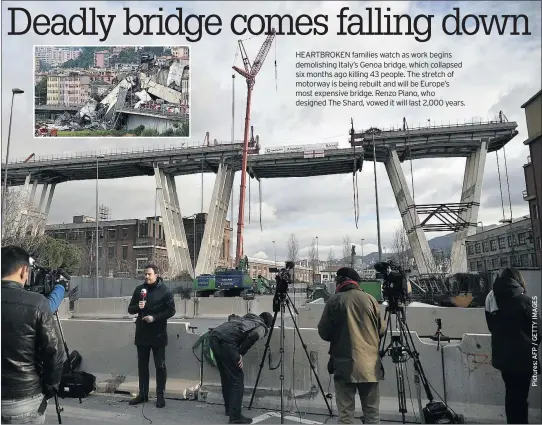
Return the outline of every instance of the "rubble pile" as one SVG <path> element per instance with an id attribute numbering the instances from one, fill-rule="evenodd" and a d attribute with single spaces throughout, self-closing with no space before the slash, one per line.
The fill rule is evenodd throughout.
<path id="1" fill-rule="evenodd" d="M 123 125 L 122 112 L 132 109 L 146 112 L 155 115 L 179 115 L 179 119 L 188 112 L 187 101 L 188 93 L 181 93 L 182 80 L 188 77 L 188 67 L 183 67 L 179 60 L 172 59 L 167 66 L 155 64 L 155 56 L 149 60 L 143 56 L 137 72 L 119 74 L 115 85 L 101 95 L 94 95 L 76 114 L 65 113 L 57 117 L 53 123 L 49 123 L 45 126 L 50 129 L 69 130 L 75 131 L 84 129 L 97 130 L 120 129 Z"/>

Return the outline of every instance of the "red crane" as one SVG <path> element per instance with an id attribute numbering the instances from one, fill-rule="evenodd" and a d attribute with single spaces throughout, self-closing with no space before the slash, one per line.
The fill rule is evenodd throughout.
<path id="1" fill-rule="evenodd" d="M 243 255 L 243 240 L 244 218 L 245 193 L 246 185 L 246 173 L 249 143 L 250 116 L 251 104 L 251 98 L 256 76 L 260 70 L 266 58 L 276 34 L 275 29 L 272 29 L 263 44 L 253 64 L 251 65 L 242 41 L 243 40 L 239 40 L 239 47 L 245 70 L 241 69 L 233 65 L 234 70 L 245 78 L 247 83 L 247 96 L 243 148 L 243 152 L 241 172 L 241 178 L 238 219 L 237 232 L 236 257 L 236 266 L 238 266 Z"/>

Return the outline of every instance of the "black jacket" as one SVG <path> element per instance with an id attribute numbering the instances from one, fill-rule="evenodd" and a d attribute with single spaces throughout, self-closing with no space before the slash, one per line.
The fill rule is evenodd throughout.
<path id="1" fill-rule="evenodd" d="M 167 346 L 168 342 L 167 331 L 167 320 L 175 315 L 176 312 L 173 294 L 169 288 L 163 283 L 160 277 L 155 284 L 151 285 L 145 283 L 136 287 L 129 305 L 128 310 L 128 314 L 138 314 L 136 321 L 135 345 L 154 346 Z M 145 309 L 139 310 L 140 294 L 143 288 L 147 289 L 147 295 Z M 142 320 L 143 317 L 148 315 L 153 316 L 154 320 L 151 324 Z"/>
<path id="2" fill-rule="evenodd" d="M 25 398 L 41 394 L 50 391 L 53 387 L 57 389 L 60 382 L 64 357 L 62 347 L 62 342 L 47 299 L 42 294 L 25 291 L 22 285 L 16 282 L 8 281 L 2 281 L 1 295 L 2 335 L 2 398 L 9 399 Z"/>
<path id="3" fill-rule="evenodd" d="M 245 355 L 252 346 L 261 338 L 267 335 L 268 329 L 263 320 L 258 315 L 248 314 L 243 317 L 236 317 L 222 324 L 215 328 L 210 332 L 209 337 L 218 339 L 221 343 L 230 345 L 238 349 L 240 355 Z"/>
<path id="4" fill-rule="evenodd" d="M 499 277 L 495 282 L 492 290 L 486 298 L 485 314 L 488 327 L 491 334 L 492 358 L 492 363 L 495 368 L 501 371 L 520 373 L 533 373 L 536 366 L 540 374 L 539 360 L 535 355 L 533 358 L 533 348 L 539 347 L 541 340 L 542 324 L 540 313 L 533 310 L 533 301 L 531 297 L 523 293 L 523 289 L 519 283 L 512 279 L 503 279 Z"/>

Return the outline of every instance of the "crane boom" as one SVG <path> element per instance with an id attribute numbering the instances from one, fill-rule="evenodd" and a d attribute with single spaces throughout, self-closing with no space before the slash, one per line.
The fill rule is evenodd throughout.
<path id="1" fill-rule="evenodd" d="M 250 120 L 251 98 L 256 76 L 262 67 L 276 34 L 276 30 L 273 28 L 261 47 L 255 60 L 251 66 L 243 44 L 240 39 L 239 46 L 244 66 L 244 70 L 233 65 L 233 69 L 245 78 L 247 83 L 247 96 L 245 120 L 243 150 L 239 204 L 239 209 L 237 229 L 236 257 L 235 264 L 238 268 L 243 257 L 243 240 L 244 218 L 245 195 L 246 189 L 246 173 L 248 157 Z"/>

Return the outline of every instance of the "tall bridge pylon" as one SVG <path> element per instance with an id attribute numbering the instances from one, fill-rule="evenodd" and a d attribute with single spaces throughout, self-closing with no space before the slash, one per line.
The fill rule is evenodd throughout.
<path id="1" fill-rule="evenodd" d="M 402 129 L 383 131 L 375 128 L 365 131 L 351 133 L 351 146 L 364 146 L 367 160 L 373 160 L 373 143 L 375 147 L 376 160 L 384 163 L 414 258 L 420 274 L 428 274 L 437 272 L 435 262 L 424 232 L 446 231 L 455 233 L 451 256 L 451 273 L 467 271 L 465 240 L 476 232 L 486 155 L 501 148 L 517 134 L 517 123 L 500 121 L 409 129 L 404 119 Z M 466 157 L 466 162 L 460 203 L 416 204 L 400 164 L 406 160 L 444 157 Z"/>

